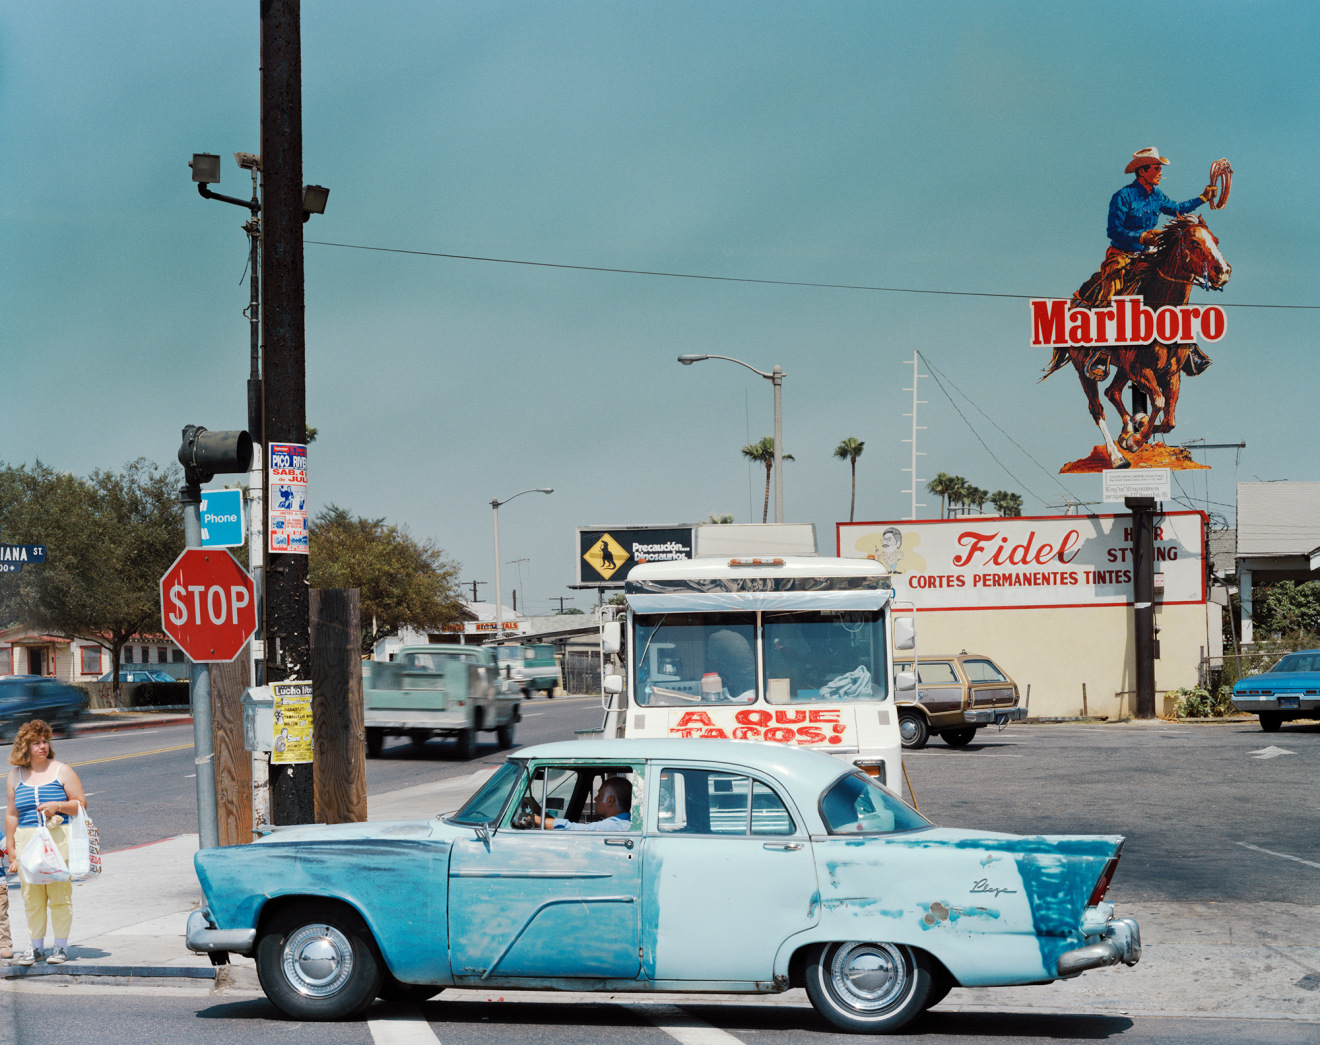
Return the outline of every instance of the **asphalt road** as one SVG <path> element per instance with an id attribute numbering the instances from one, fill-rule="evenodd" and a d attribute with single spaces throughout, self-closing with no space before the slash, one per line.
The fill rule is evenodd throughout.
<path id="1" fill-rule="evenodd" d="M 968 748 L 953 750 L 937 739 L 921 751 L 905 753 L 905 762 L 921 812 L 940 824 L 1027 834 L 1122 834 L 1127 841 L 1109 898 L 1130 901 L 1194 901 L 1241 900 L 1320 904 L 1320 804 L 1315 801 L 1315 781 L 1320 778 L 1320 724 L 1287 724 L 1277 733 L 1265 734 L 1253 719 L 1216 724 L 1130 723 L 1110 725 L 1068 724 L 1015 725 L 999 733 L 983 729 Z"/>
<path id="2" fill-rule="evenodd" d="M 867 1040 L 833 1031 L 808 1006 L 741 1003 L 675 1006 L 629 995 L 582 1005 L 558 1001 L 446 1001 L 443 995 L 419 1007 L 374 1005 L 367 1019 L 331 1024 L 304 1024 L 285 1019 L 262 997 L 246 993 L 210 995 L 196 989 L 111 987 L 95 989 L 5 983 L 0 989 L 0 1044 L 55 1045 L 94 1041 L 101 1045 L 230 1045 L 237 1040 L 253 1045 L 308 1041 L 328 1045 L 505 1045 L 512 1040 L 528 1045 L 717 1045 L 841 1045 Z M 1293 1021 L 1176 1018 L 940 1011 L 936 1008 L 895 1039 L 904 1042 L 957 1042 L 969 1045 L 1034 1045 L 1045 1041 L 1120 1040 L 1126 1045 L 1293 1045 L 1316 1042 L 1320 1026 Z"/>
<path id="3" fill-rule="evenodd" d="M 103 849 L 113 851 L 197 831 L 196 784 L 192 725 L 83 734 L 54 741 L 58 758 L 76 768 L 87 792 L 89 809 L 97 825 Z M 439 739 L 416 745 L 405 739 L 390 739 L 379 758 L 366 759 L 368 794 L 378 794 L 444 778 L 468 775 L 485 763 L 502 760 L 506 752 L 497 750 L 493 733 L 482 734 L 474 758 L 466 762 L 455 759 L 451 742 Z M 539 698 L 524 702 L 515 740 L 519 746 L 574 737 L 574 730 L 599 727 L 601 720 L 599 697 L 560 697 L 550 700 Z"/>

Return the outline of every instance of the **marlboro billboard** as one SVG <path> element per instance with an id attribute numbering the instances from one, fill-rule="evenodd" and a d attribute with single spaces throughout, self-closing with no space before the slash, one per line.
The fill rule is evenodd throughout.
<path id="1" fill-rule="evenodd" d="M 1174 429 L 1182 377 L 1199 378 L 1213 362 L 1203 346 L 1221 341 L 1227 321 L 1222 306 L 1190 302 L 1193 290 L 1222 291 L 1232 271 L 1204 217 L 1193 213 L 1204 205 L 1217 211 L 1227 202 L 1232 178 L 1232 167 L 1225 158 L 1212 162 L 1206 187 L 1193 198 L 1177 203 L 1159 188 L 1169 159 L 1149 146 L 1134 153 L 1123 172 L 1133 180 L 1115 191 L 1109 202 L 1107 231 L 1109 242 L 1099 269 L 1069 297 L 1030 300 L 1031 345 L 1053 350 L 1044 377 L 1071 366 L 1081 382 L 1091 420 L 1103 440 L 1089 455 L 1064 464 L 1062 472 L 1089 472 L 1136 467 L 1198 468 L 1186 450 L 1166 446 L 1166 435 Z M 1103 397 L 1117 411 L 1120 427 L 1116 439 L 1111 433 L 1099 387 L 1106 382 Z M 1131 404 L 1124 402 L 1124 392 L 1131 388 Z"/>

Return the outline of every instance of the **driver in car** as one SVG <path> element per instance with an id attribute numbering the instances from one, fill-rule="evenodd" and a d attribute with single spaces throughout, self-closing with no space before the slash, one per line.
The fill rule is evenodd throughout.
<path id="1" fill-rule="evenodd" d="M 563 819 L 557 820 L 551 817 L 542 818 L 538 813 L 534 813 L 532 819 L 536 827 L 582 831 L 628 831 L 631 825 L 631 808 L 632 790 L 631 783 L 623 777 L 610 777 L 603 782 L 596 797 L 596 807 L 602 818 L 588 823 L 578 823 Z"/>

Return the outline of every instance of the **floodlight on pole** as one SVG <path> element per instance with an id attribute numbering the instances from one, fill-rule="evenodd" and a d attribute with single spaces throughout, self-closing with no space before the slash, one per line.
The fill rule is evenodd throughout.
<path id="1" fill-rule="evenodd" d="M 736 363 L 754 372 L 759 376 L 772 382 L 774 402 L 774 452 L 773 461 L 776 523 L 783 523 L 782 478 L 782 411 L 781 406 L 782 382 L 785 372 L 777 365 L 769 372 L 762 371 L 739 359 L 721 355 L 699 354 L 683 354 L 678 357 L 678 363 L 687 366 L 709 359 L 720 359 Z"/>
<path id="2" fill-rule="evenodd" d="M 553 494 L 553 488 L 534 488 L 520 492 L 502 500 L 494 498 L 491 502 L 493 514 L 495 577 L 496 589 L 495 598 L 496 620 L 496 640 L 501 640 L 503 633 L 501 573 L 500 567 L 501 561 L 500 553 L 498 513 L 501 506 L 524 494 L 533 492 L 547 494 Z"/>

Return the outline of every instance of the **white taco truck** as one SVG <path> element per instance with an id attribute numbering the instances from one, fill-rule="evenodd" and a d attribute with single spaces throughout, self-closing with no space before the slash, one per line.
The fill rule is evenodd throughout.
<path id="1" fill-rule="evenodd" d="M 911 617 L 893 617 L 893 594 L 887 568 L 873 559 L 736 555 L 638 564 L 625 581 L 627 642 L 621 643 L 620 621 L 606 627 L 605 652 L 622 652 L 623 673 L 605 676 L 606 708 L 604 736 L 749 739 L 813 747 L 855 764 L 897 793 L 904 793 L 891 649 L 905 650 L 914 647 Z"/>

